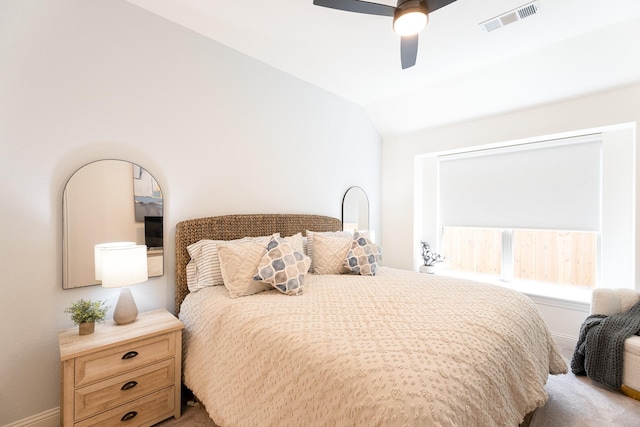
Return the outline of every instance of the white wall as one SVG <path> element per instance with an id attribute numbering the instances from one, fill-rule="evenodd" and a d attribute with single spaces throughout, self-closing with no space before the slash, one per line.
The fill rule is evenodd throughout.
<path id="1" fill-rule="evenodd" d="M 0 323 L 2 327 L 0 358 L 0 426 L 54 409 L 59 403 L 59 357 L 56 331 L 73 326 L 63 309 L 78 298 L 107 298 L 113 307 L 119 291 L 92 287 L 62 291 L 62 194 L 65 181 L 83 164 L 102 158 L 122 158 L 142 165 L 158 180 L 165 198 L 166 251 L 165 275 L 133 288 L 140 312 L 164 306 L 173 311 L 175 262 L 174 243 L 175 223 L 188 218 L 231 213 L 312 213 L 340 217 L 343 192 L 352 185 L 362 186 L 370 197 L 372 226 L 380 230 L 381 142 L 363 109 L 120 0 L 3 0 L 0 4 L 0 266 Z"/>
<path id="2" fill-rule="evenodd" d="M 492 144 L 543 136 L 569 133 L 577 131 L 640 122 L 640 84 L 574 99 L 514 112 L 456 124 L 391 136 L 383 141 L 383 198 L 385 202 L 382 211 L 383 222 L 382 233 L 384 244 L 386 265 L 413 270 L 415 260 L 414 253 L 422 236 L 415 235 L 414 222 L 414 189 L 430 185 L 429 177 L 419 180 L 415 180 L 415 170 L 424 166 L 424 159 L 420 158 L 422 154 L 461 149 L 472 146 Z M 543 309 L 540 299 L 539 304 L 552 331 L 556 336 L 577 337 L 581 320 L 586 316 L 586 308 L 577 308 L 582 313 L 581 318 L 576 318 L 576 304 L 571 306 L 571 313 L 562 306 L 554 305 L 552 310 Z M 640 289 L 637 273 L 639 265 L 638 210 L 636 205 L 635 229 L 627 230 L 633 236 L 635 252 L 634 281 L 636 289 Z M 435 222 L 435 212 L 422 212 L 424 219 L 419 220 L 430 229 Z M 633 137 L 637 148 L 638 138 L 637 133 Z M 638 201 L 638 185 L 634 190 Z M 567 324 L 569 318 L 574 319 Z"/>

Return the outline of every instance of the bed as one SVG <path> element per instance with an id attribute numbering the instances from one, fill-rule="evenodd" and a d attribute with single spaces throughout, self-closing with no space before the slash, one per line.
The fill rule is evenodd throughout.
<path id="1" fill-rule="evenodd" d="M 340 220 L 322 215 L 232 215 L 181 221 L 176 228 L 176 309 L 185 326 L 183 382 L 204 406 L 217 426 L 518 426 L 527 415 L 548 400 L 544 387 L 549 374 L 567 373 L 567 367 L 534 303 L 523 294 L 495 286 L 378 266 L 374 276 L 355 274 L 321 274 L 325 242 L 339 240 Z M 202 242 L 231 240 L 262 236 L 282 242 L 291 235 L 297 245 L 301 236 L 315 261 L 314 274 L 305 274 L 302 293 L 287 295 L 272 286 L 248 296 L 232 296 L 233 288 L 225 285 L 192 286 L 203 279 L 196 275 L 190 251 Z M 218 242 L 219 259 L 229 261 L 228 245 Z M 242 259 L 248 244 L 232 260 L 242 266 Z M 280 247 L 296 247 L 292 242 Z M 279 232 L 278 240 L 269 236 Z"/>

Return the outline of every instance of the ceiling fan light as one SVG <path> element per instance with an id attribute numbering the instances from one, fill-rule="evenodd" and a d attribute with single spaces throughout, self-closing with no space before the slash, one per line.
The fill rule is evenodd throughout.
<path id="1" fill-rule="evenodd" d="M 413 35 L 418 33 L 428 24 L 428 14 L 427 10 L 423 5 L 423 1 L 408 1 L 398 6 L 394 17 L 393 26 L 395 32 L 402 36 Z"/>

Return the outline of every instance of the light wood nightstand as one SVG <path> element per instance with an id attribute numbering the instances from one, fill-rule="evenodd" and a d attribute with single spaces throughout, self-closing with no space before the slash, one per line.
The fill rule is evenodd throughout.
<path id="1" fill-rule="evenodd" d="M 181 415 L 181 356 L 183 324 L 165 309 L 141 313 L 134 323 L 126 325 L 117 325 L 112 321 L 96 325 L 94 334 L 79 336 L 77 327 L 59 332 L 58 336 L 61 359 L 61 426 L 66 427 L 82 427 L 98 425 L 111 426 L 121 425 L 129 427 L 150 426 L 172 416 L 178 419 Z"/>

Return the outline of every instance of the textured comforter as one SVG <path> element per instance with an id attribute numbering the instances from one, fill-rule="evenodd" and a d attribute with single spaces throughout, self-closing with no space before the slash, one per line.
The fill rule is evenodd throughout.
<path id="1" fill-rule="evenodd" d="M 500 287 L 381 267 L 376 277 L 344 275 L 307 276 L 303 296 L 286 296 L 274 290 L 231 300 L 223 286 L 210 287 L 188 295 L 181 306 L 180 319 L 185 323 L 184 358 L 184 382 L 202 402 L 213 420 L 220 426 L 517 426 L 527 413 L 544 404 L 547 398 L 544 388 L 548 374 L 564 373 L 567 369 L 534 303 L 526 296 Z"/>

